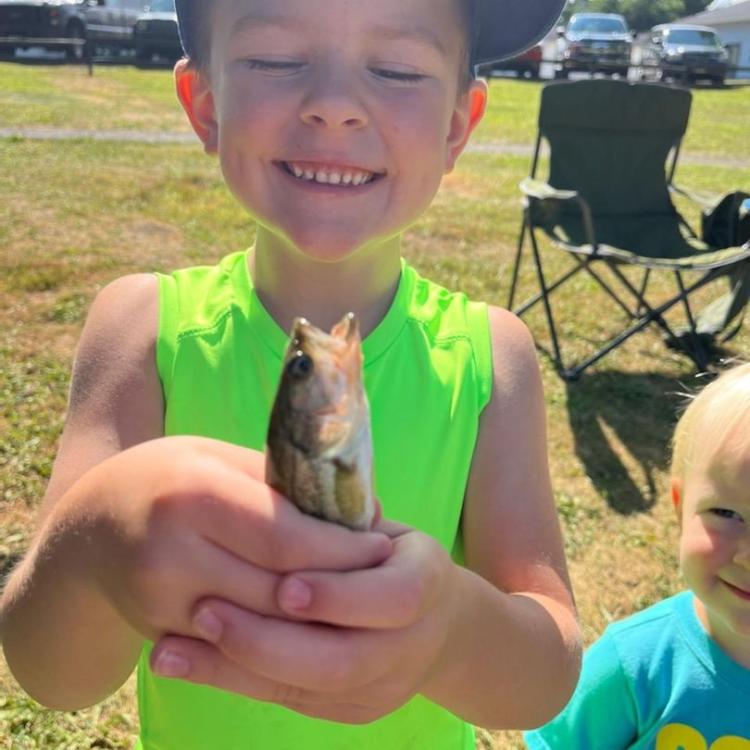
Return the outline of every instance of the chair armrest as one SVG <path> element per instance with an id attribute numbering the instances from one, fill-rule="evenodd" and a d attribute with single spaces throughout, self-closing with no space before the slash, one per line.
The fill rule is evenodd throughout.
<path id="1" fill-rule="evenodd" d="M 668 187 L 670 191 L 678 194 L 688 199 L 702 207 L 703 210 L 711 209 L 721 200 L 721 196 L 710 195 L 688 190 L 680 187 L 671 182 Z"/>
<path id="2" fill-rule="evenodd" d="M 577 204 L 581 214 L 587 239 L 594 253 L 596 253 L 598 246 L 596 241 L 591 211 L 587 202 L 577 191 L 557 189 L 542 181 L 528 177 L 523 179 L 519 185 L 520 189 L 527 198 L 541 202 L 548 201 L 556 201 L 563 202 L 572 201 Z"/>
<path id="3" fill-rule="evenodd" d="M 522 180 L 519 186 L 524 195 L 541 200 L 546 200 L 551 199 L 563 201 L 577 199 L 579 196 L 578 192 L 573 190 L 559 190 L 542 181 L 527 177 Z"/>

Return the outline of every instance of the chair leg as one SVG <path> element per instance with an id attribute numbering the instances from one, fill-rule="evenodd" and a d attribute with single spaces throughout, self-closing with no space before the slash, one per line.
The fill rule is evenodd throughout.
<path id="1" fill-rule="evenodd" d="M 615 263 L 609 263 L 610 270 L 621 282 L 626 289 L 631 293 L 638 303 L 638 308 L 641 312 L 640 319 L 647 317 L 661 327 L 668 336 L 676 336 L 669 325 L 660 313 L 659 308 L 654 309 L 632 284 L 624 274 L 620 270 Z M 674 297 L 671 306 L 675 303 L 680 300 L 680 296 Z"/>
<path id="2" fill-rule="evenodd" d="M 583 267 L 598 283 L 601 287 L 620 308 L 624 311 L 628 318 L 633 319 L 637 319 L 642 313 L 632 311 L 627 306 L 618 296 L 598 273 L 593 270 L 590 259 L 586 261 L 579 261 Z"/>
<path id="3" fill-rule="evenodd" d="M 667 331 L 672 331 L 662 316 L 675 305 L 684 300 L 693 292 L 716 279 L 719 274 L 717 271 L 709 271 L 687 288 L 683 286 L 680 293 L 657 307 L 653 308 L 644 300 L 643 301 L 647 311 L 645 315 L 627 329 L 613 339 L 587 359 L 566 370 L 566 379 L 571 380 L 578 378 L 583 371 L 603 357 L 633 335 L 639 332 L 654 321 Z M 636 295 L 637 290 L 631 289 Z M 626 285 L 630 283 L 625 279 Z"/>
<path id="4" fill-rule="evenodd" d="M 514 302 L 516 289 L 522 257 L 522 252 L 528 227 L 528 208 L 525 208 L 523 213 L 521 230 L 519 237 L 513 269 L 507 309 L 512 310 Z"/>
<path id="5" fill-rule="evenodd" d="M 545 309 L 546 316 L 552 341 L 555 361 L 560 371 L 564 370 L 560 348 L 549 299 L 549 292 L 542 268 L 538 244 L 533 228 L 529 227 L 529 231 L 539 284 Z"/>
<path id="6" fill-rule="evenodd" d="M 693 348 L 693 352 L 686 352 L 694 362 L 699 371 L 705 371 L 708 364 L 708 358 L 704 356 L 703 347 L 700 340 L 696 326 L 695 320 L 680 272 L 675 270 L 675 277 L 685 311 L 689 327 L 689 333 Z"/>
<path id="7" fill-rule="evenodd" d="M 640 297 L 645 298 L 646 293 L 648 285 L 650 278 L 651 269 L 647 268 L 644 272 L 642 281 L 641 286 L 639 292 Z M 645 311 L 640 304 L 637 310 L 638 315 L 642 315 Z"/>

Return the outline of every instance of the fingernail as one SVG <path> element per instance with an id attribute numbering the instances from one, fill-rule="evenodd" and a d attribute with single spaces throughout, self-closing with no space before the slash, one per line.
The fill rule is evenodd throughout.
<path id="1" fill-rule="evenodd" d="M 279 594 L 280 604 L 284 609 L 291 610 L 299 610 L 307 608 L 312 603 L 312 590 L 309 585 L 297 578 L 292 577 L 287 579 L 282 585 Z"/>
<path id="2" fill-rule="evenodd" d="M 187 658 L 180 654 L 169 650 L 163 650 L 157 657 L 152 670 L 159 676 L 172 678 L 175 677 L 184 677 L 188 675 L 190 670 L 190 664 Z"/>
<path id="3" fill-rule="evenodd" d="M 204 608 L 199 610 L 194 619 L 194 626 L 199 635 L 208 641 L 214 643 L 218 642 L 221 637 L 223 629 L 223 625 L 221 621 L 210 609 Z"/>

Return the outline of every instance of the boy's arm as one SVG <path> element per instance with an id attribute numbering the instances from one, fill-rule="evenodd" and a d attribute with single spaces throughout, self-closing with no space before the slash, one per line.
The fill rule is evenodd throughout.
<path id="1" fill-rule="evenodd" d="M 567 703 L 577 679 L 580 657 L 579 632 L 565 566 L 562 543 L 547 470 L 544 403 L 533 343 L 524 325 L 508 312 L 491 311 L 494 352 L 494 393 L 483 415 L 465 506 L 464 531 L 467 562 L 474 570 L 457 566 L 435 540 L 421 532 L 382 521 L 379 527 L 393 536 L 393 553 L 379 567 L 340 574 L 309 569 L 284 578 L 276 592 L 282 610 L 303 619 L 302 623 L 263 617 L 217 598 L 206 599 L 199 607 L 214 618 L 216 627 L 203 636 L 216 647 L 179 637 L 167 637 L 158 643 L 153 654 L 178 653 L 184 658 L 183 669 L 171 675 L 276 702 L 300 712 L 329 720 L 352 723 L 370 722 L 398 708 L 419 692 L 470 722 L 488 727 L 531 728 L 547 722 Z"/>
<path id="2" fill-rule="evenodd" d="M 102 290 L 93 303 L 80 339 L 73 371 L 66 422 L 51 477 L 39 514 L 38 529 L 25 558 L 9 579 L 0 602 L 0 632 L 7 661 L 18 679 L 32 696 L 52 707 L 76 708 L 104 697 L 121 685 L 133 669 L 142 639 L 90 585 L 91 572 L 73 570 L 83 540 L 66 542 L 66 549 L 55 542 L 61 537 L 47 533 L 49 521 L 61 498 L 83 474 L 109 457 L 129 447 L 162 435 L 163 402 L 154 356 L 158 314 L 157 280 L 154 276 L 140 275 L 121 278 Z M 89 694 L 90 687 L 99 684 L 99 689 Z M 79 675 L 72 685 L 70 674 Z"/>
<path id="3" fill-rule="evenodd" d="M 95 301 L 83 332 L 75 366 L 68 419 L 35 536 L 28 553 L 10 579 L 0 601 L 0 636 L 9 666 L 24 689 L 42 704 L 59 709 L 76 709 L 98 702 L 119 687 L 132 671 L 144 639 L 155 640 L 169 632 L 197 638 L 200 631 L 194 619 L 196 602 L 210 594 L 264 616 L 283 616 L 274 596 L 281 574 L 297 569 L 348 570 L 376 565 L 391 553 L 391 541 L 383 534 L 356 532 L 306 516 L 264 482 L 264 454 L 219 441 L 185 435 L 158 439 L 163 431 L 163 398 L 153 356 L 158 320 L 157 285 L 153 277 L 135 276 L 111 284 Z"/>
<path id="4" fill-rule="evenodd" d="M 458 613 L 463 619 L 444 651 L 444 666 L 426 690 L 428 695 L 474 723 L 490 726 L 536 727 L 552 718 L 566 704 L 577 681 L 580 656 L 580 635 L 565 562 L 561 533 L 552 494 L 547 457 L 545 408 L 540 374 L 532 338 L 521 321 L 506 311 L 490 308 L 493 353 L 493 391 L 491 401 L 484 410 L 465 503 L 463 529 L 467 570 L 461 570 L 463 604 Z"/>

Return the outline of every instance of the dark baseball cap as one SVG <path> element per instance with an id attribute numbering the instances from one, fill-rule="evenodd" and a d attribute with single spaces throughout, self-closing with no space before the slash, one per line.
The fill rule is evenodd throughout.
<path id="1" fill-rule="evenodd" d="M 471 67 L 514 57 L 537 43 L 551 31 L 561 15 L 567 0 L 468 0 L 473 6 L 473 36 L 471 60 Z M 207 0 L 176 0 L 175 4 L 179 23 L 180 36 L 185 53 L 189 56 L 195 56 L 195 40 L 191 35 L 192 24 L 189 19 L 196 4 Z"/>

